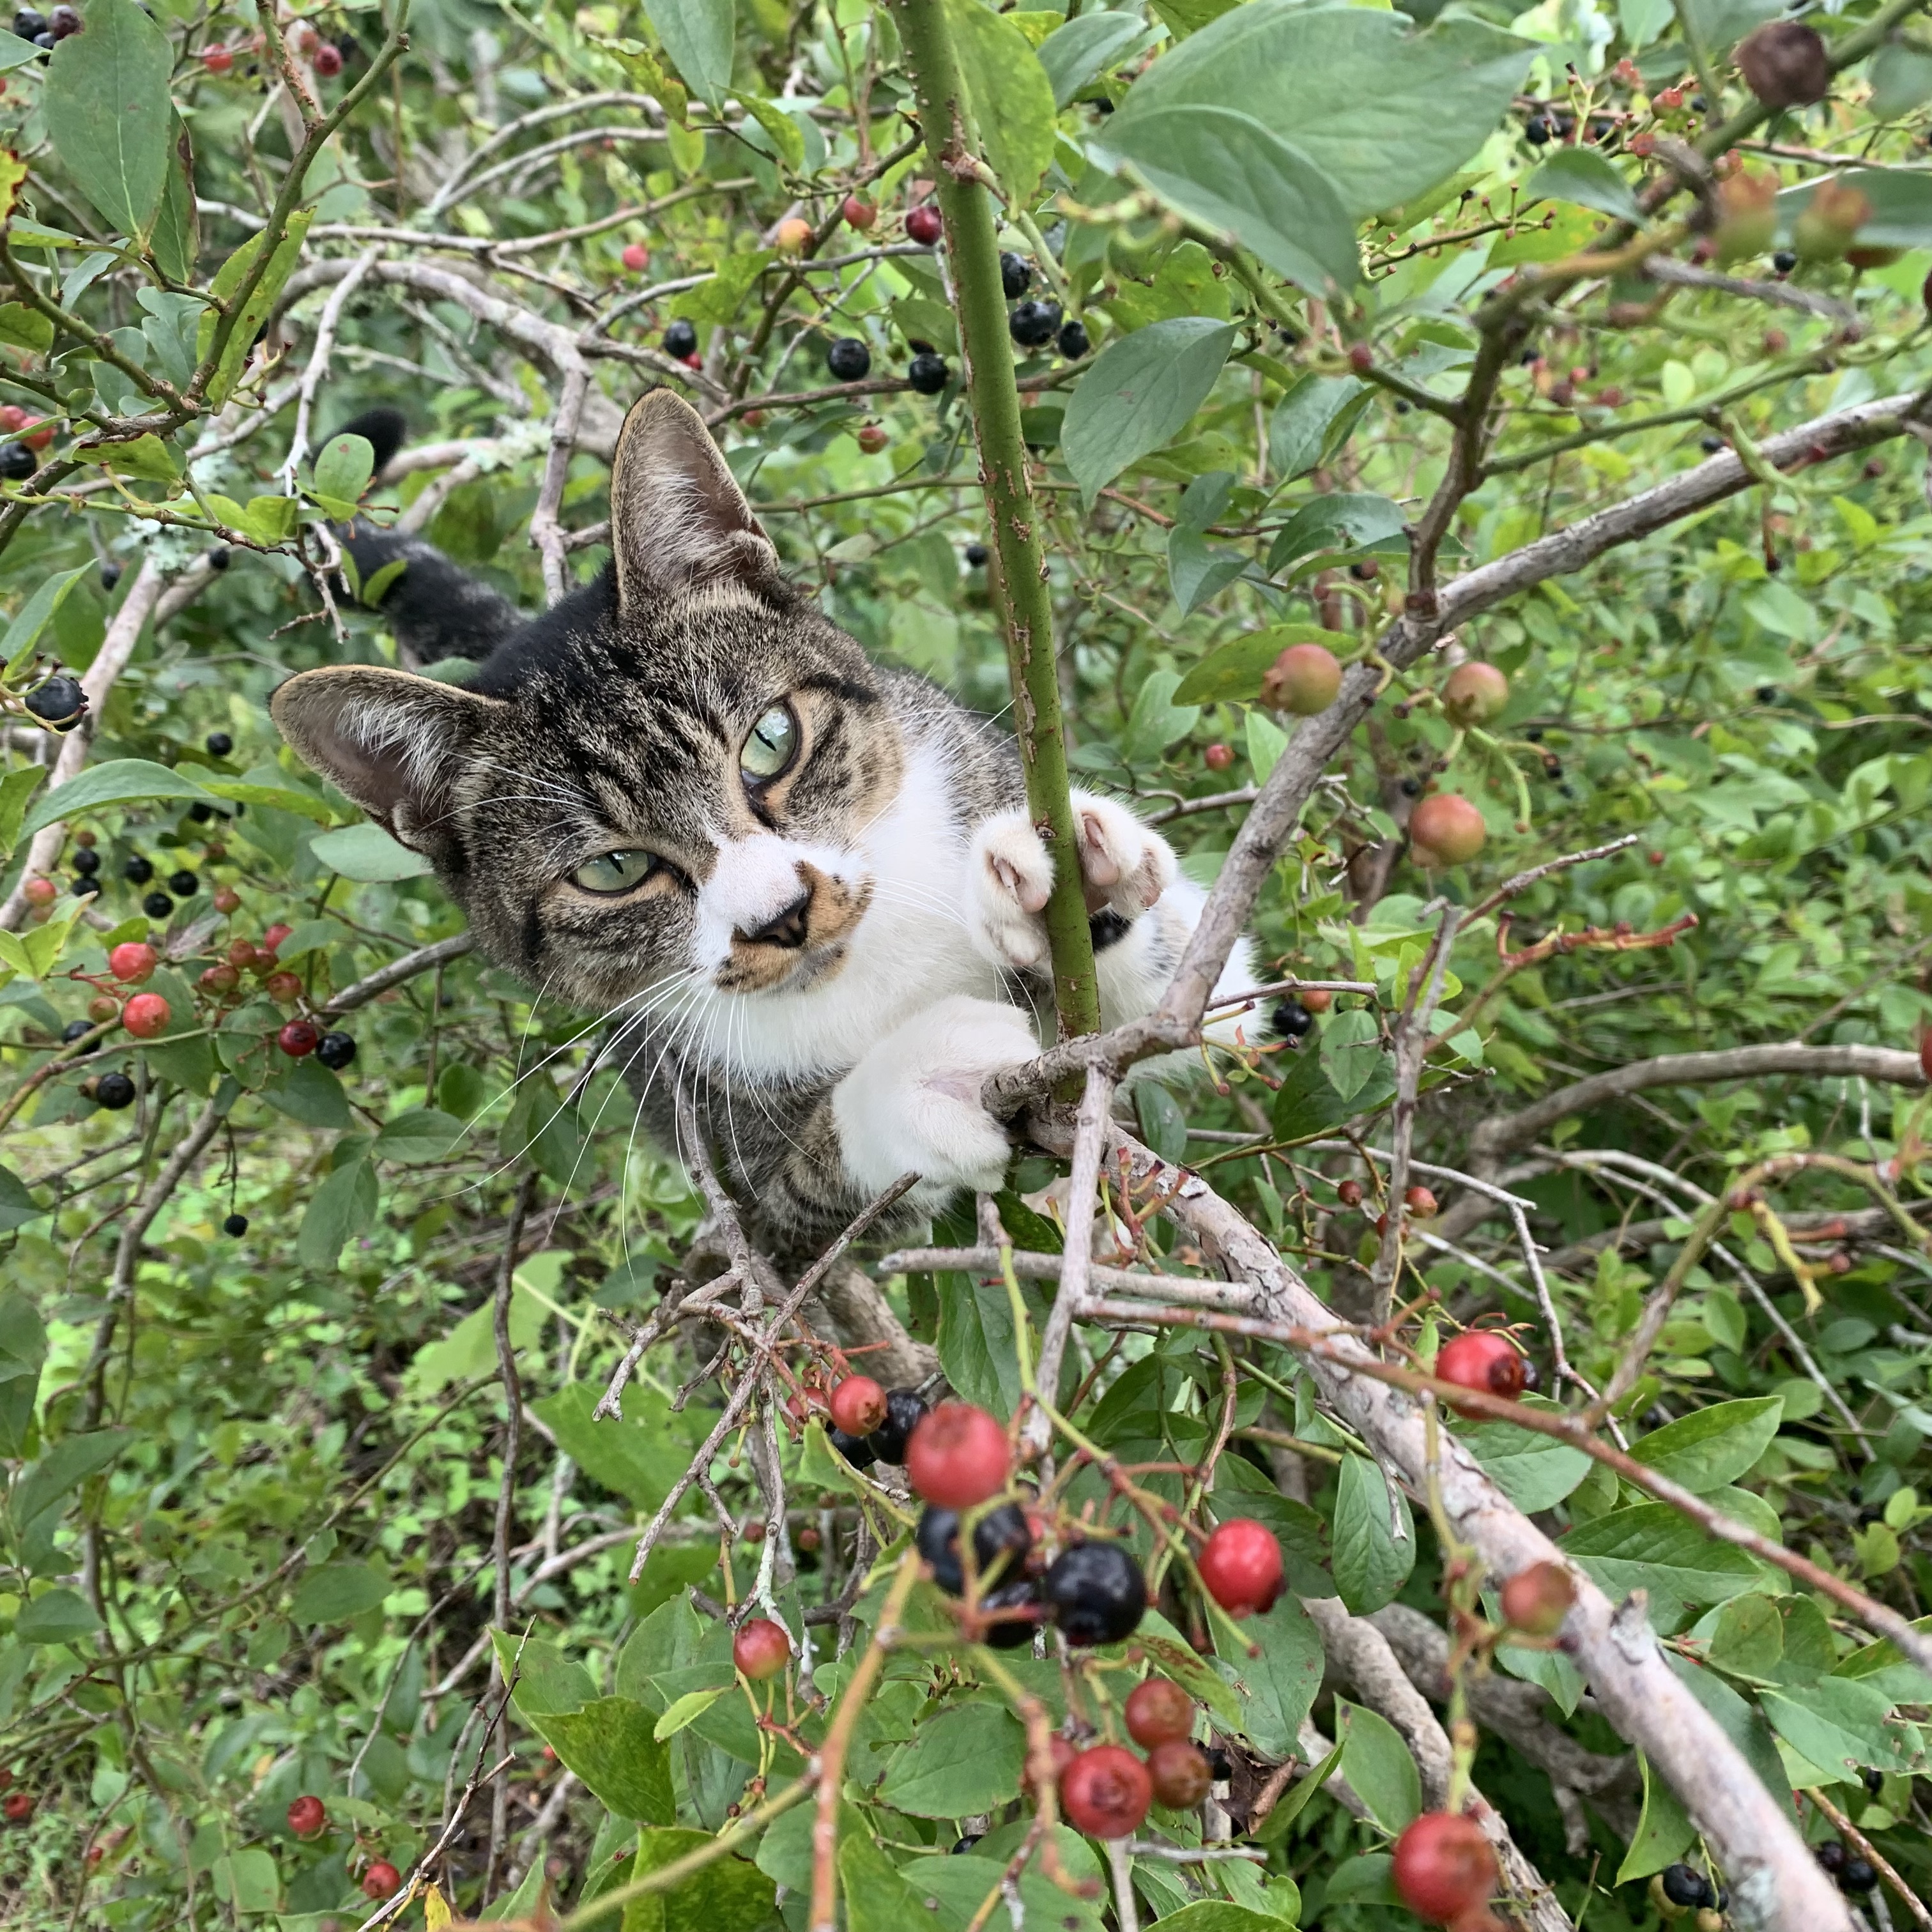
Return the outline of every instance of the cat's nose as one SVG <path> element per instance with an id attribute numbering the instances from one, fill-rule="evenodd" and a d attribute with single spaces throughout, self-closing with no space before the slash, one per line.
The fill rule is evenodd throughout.
<path id="1" fill-rule="evenodd" d="M 794 901 L 755 929 L 737 928 L 736 937 L 744 942 L 768 945 L 794 950 L 805 945 L 808 935 L 808 920 L 813 896 L 810 885 L 804 885 Z"/>

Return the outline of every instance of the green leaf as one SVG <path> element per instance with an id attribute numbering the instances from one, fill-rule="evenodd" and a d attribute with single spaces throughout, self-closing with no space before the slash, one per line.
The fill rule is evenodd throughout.
<path id="1" fill-rule="evenodd" d="M 1310 158 L 1250 116 L 1230 106 L 1194 103 L 1138 113 L 1106 130 L 1104 140 L 1156 194 L 1192 221 L 1232 238 L 1286 280 L 1318 297 L 1351 290 L 1360 276 L 1353 223 L 1336 188 Z"/>
<path id="2" fill-rule="evenodd" d="M 1407 519 L 1400 506 L 1386 497 L 1366 494 L 1339 494 L 1318 497 L 1301 506 L 1278 532 L 1266 562 L 1270 574 L 1276 574 L 1303 558 L 1358 550 L 1386 544 L 1405 535 Z"/>
<path id="3" fill-rule="evenodd" d="M 262 544 L 272 545 L 284 542 L 293 536 L 298 525 L 301 506 L 296 499 L 280 495 L 263 495 L 252 498 L 244 506 L 239 527 L 248 535 Z"/>
<path id="4" fill-rule="evenodd" d="M 674 1700 L 654 1726 L 653 1736 L 658 1742 L 664 1742 L 680 1732 L 709 1709 L 711 1705 L 735 1689 L 735 1684 L 686 1693 Z"/>
<path id="5" fill-rule="evenodd" d="M 1336 1593 L 1328 1568 L 1327 1524 L 1319 1513 L 1309 1505 L 1282 1495 L 1276 1484 L 1244 1456 L 1225 1455 L 1216 1466 L 1214 1492 L 1216 1516 L 1245 1515 L 1264 1522 L 1275 1534 L 1282 1549 L 1288 1588 L 1298 1596 L 1328 1596 Z"/>
<path id="6" fill-rule="evenodd" d="M 1610 1594 L 1620 1598 L 1636 1588 L 1690 1603 L 1716 1603 L 1742 1593 L 1756 1582 L 1757 1564 L 1742 1550 L 1707 1538 L 1700 1528 L 1665 1504 L 1650 1503 L 1624 1507 L 1574 1528 L 1564 1540 L 1562 1550 Z"/>
<path id="7" fill-rule="evenodd" d="M 1338 1697 L 1336 1700 L 1336 1729 L 1344 1743 L 1342 1764 L 1343 1774 L 1365 1803 L 1377 1824 L 1391 1835 L 1399 1834 L 1422 1809 L 1418 1770 L 1406 1742 L 1391 1724 L 1374 1711 L 1355 1706 Z"/>
<path id="8" fill-rule="evenodd" d="M 968 1932 L 982 1902 L 998 1888 L 1004 1870 L 1004 1860 L 980 1856 L 977 1846 L 971 1852 L 922 1856 L 901 1867 L 901 1876 L 917 1900 L 916 1918 L 908 1918 L 906 1924 L 932 1927 L 934 1932 Z M 1055 1932 L 1102 1932 L 1100 1899 L 1068 1895 L 1045 1876 L 1036 1857 L 1029 1861 L 1018 1877 L 1018 1889 L 1027 1926 L 1050 1928 Z M 1072 1868 L 1069 1843 L 1084 1851 L 1086 1845 L 1063 1825 L 1057 1828 L 1063 1862 L 1071 1873 Z M 1008 1922 L 1002 1909 L 989 1923 L 1003 1932 Z M 1278 1924 L 1268 1932 L 1282 1932 Z"/>
<path id="9" fill-rule="evenodd" d="M 805 159 L 804 136 L 797 122 L 778 105 L 751 94 L 740 94 L 741 102 L 770 140 L 776 152 L 788 166 L 796 170 L 802 167 Z"/>
<path id="10" fill-rule="evenodd" d="M 338 1076 L 311 1058 L 290 1062 L 286 1073 L 262 1089 L 262 1098 L 281 1113 L 305 1126 L 326 1130 L 344 1130 L 352 1126 L 353 1118 L 345 1091 Z"/>
<path id="11" fill-rule="evenodd" d="M 1256 1831 L 1256 1837 L 1264 1843 L 1285 1836 L 1288 1826 L 1338 1768 L 1346 1748 L 1346 1738 L 1331 1749 L 1320 1762 L 1307 1768 Z"/>
<path id="12" fill-rule="evenodd" d="M 54 334 L 52 322 L 38 310 L 19 302 L 9 302 L 0 306 L 0 340 L 42 355 L 52 346 Z"/>
<path id="13" fill-rule="evenodd" d="M 1331 1568 L 1337 1590 L 1348 1610 L 1358 1616 L 1367 1615 L 1390 1603 L 1406 1580 L 1416 1560 L 1414 1524 L 1406 1496 L 1388 1484 L 1378 1465 L 1366 1456 L 1346 1454 L 1340 1472 L 1332 1542 Z M 1403 1532 L 1398 1538 L 1392 1526 L 1392 1510 Z"/>
<path id="14" fill-rule="evenodd" d="M 1355 640 L 1345 634 L 1332 632 L 1314 624 L 1296 623 L 1270 627 L 1241 637 L 1209 652 L 1184 677 L 1173 696 L 1178 703 L 1198 706 L 1216 702 L 1252 700 L 1258 696 L 1263 677 L 1285 649 L 1298 643 L 1317 642 L 1344 658 L 1355 650 Z"/>
<path id="15" fill-rule="evenodd" d="M 40 100 L 50 139 L 68 173 L 112 228 L 145 243 L 160 207 L 171 154 L 174 116 L 169 91 L 172 62 L 170 40 L 134 0 L 89 0 L 84 31 L 58 41 L 47 68 Z"/>
<path id="16" fill-rule="evenodd" d="M 1503 1420 L 1456 1424 L 1456 1432 L 1510 1501 L 1526 1514 L 1550 1509 L 1571 1494 L 1588 1473 L 1592 1460 L 1582 1450 Z M 1562 1406 L 1545 1397 L 1526 1396 L 1523 1404 L 1555 1412 Z"/>
<path id="17" fill-rule="evenodd" d="M 1426 32 L 1410 32 L 1400 15 L 1349 7 L 1306 7 L 1301 0 L 1248 0 L 1166 55 L 1138 80 L 1105 132 L 1110 145 L 1141 118 L 1178 105 L 1231 106 L 1285 137 L 1334 184 L 1350 217 L 1358 218 L 1396 208 L 1448 178 L 1483 146 L 1509 107 L 1535 50 L 1528 42 L 1470 17 L 1442 21 Z"/>
<path id="18" fill-rule="evenodd" d="M 22 1530 L 92 1475 L 109 1466 L 130 1438 L 131 1431 L 108 1429 L 67 1436 L 46 1450 L 23 1472 L 8 1500 L 8 1508 L 16 1527 Z"/>
<path id="19" fill-rule="evenodd" d="M 22 819 L 29 797 L 46 775 L 46 768 L 37 766 L 23 766 L 0 775 L 0 861 L 10 855 L 19 838 Z"/>
<path id="20" fill-rule="evenodd" d="M 1270 467 L 1282 482 L 1292 481 L 1317 464 L 1330 449 L 1333 431 L 1346 419 L 1352 420 L 1351 404 L 1358 409 L 1371 398 L 1369 388 L 1352 377 L 1326 377 L 1311 374 L 1300 378 L 1277 404 L 1270 422 L 1269 442 Z"/>
<path id="21" fill-rule="evenodd" d="M 1760 1702 L 1772 1728 L 1792 1749 L 1829 1779 L 1856 1783 L 1860 1766 L 1869 1766 L 1882 1772 L 1909 1771 L 1916 1755 L 1898 1725 L 1887 1725 L 1892 1701 L 1884 1689 L 1869 1682 L 1832 1676 L 1812 1684 L 1760 1690 Z"/>
<path id="22" fill-rule="evenodd" d="M 58 1586 L 34 1598 L 20 1610 L 14 1621 L 14 1634 L 25 1644 L 40 1645 L 77 1642 L 102 1628 L 100 1618 L 76 1591 Z"/>
<path id="23" fill-rule="evenodd" d="M 1000 1705 L 974 1700 L 952 1704 L 920 1725 L 914 1739 L 896 1750 L 888 1764 L 879 1796 L 884 1802 L 915 1816 L 956 1819 L 991 1810 L 1018 1796 L 1026 1748 L 1024 1730 L 1012 1713 Z"/>
<path id="24" fill-rule="evenodd" d="M 400 844 L 380 826 L 366 823 L 314 836 L 309 846 L 319 862 L 349 878 L 368 882 L 394 882 L 428 874 L 433 870 L 428 859 Z"/>
<path id="25" fill-rule="evenodd" d="M 423 1162 L 440 1159 L 449 1154 L 466 1132 L 464 1122 L 434 1108 L 419 1108 L 406 1111 L 386 1123 L 377 1135 L 373 1150 L 376 1157 L 404 1162 Z"/>
<path id="26" fill-rule="evenodd" d="M 634 1382 L 625 1392 L 623 1419 L 590 1420 L 599 1391 L 578 1382 L 532 1404 L 533 1412 L 556 1434 L 559 1445 L 596 1481 L 647 1513 L 658 1509 L 689 1458 L 664 1396 Z"/>
<path id="27" fill-rule="evenodd" d="M 1235 328 L 1198 316 L 1178 316 L 1154 323 L 1108 344 L 1077 386 L 1066 410 L 1061 432 L 1061 452 L 1089 506 L 1103 487 L 1140 458 L 1162 447 L 1186 426 L 1214 388 L 1236 334 Z"/>
<path id="28" fill-rule="evenodd" d="M 1245 1699 L 1241 1728 L 1263 1756 L 1277 1760 L 1298 1754 L 1298 1732 L 1321 1687 L 1324 1652 L 1318 1629 L 1295 1596 L 1285 1594 L 1267 1614 L 1246 1619 L 1242 1628 L 1251 1641 L 1260 1647 L 1260 1656 L 1234 1659 L 1236 1688 Z"/>
<path id="29" fill-rule="evenodd" d="M 332 823 L 336 813 L 318 794 L 288 782 L 271 784 L 262 782 L 252 775 L 237 779 L 211 774 L 200 779 L 208 792 L 224 800 L 294 813 L 325 825 Z"/>
<path id="30" fill-rule="evenodd" d="M 1329 1084 L 1342 1102 L 1352 1102 L 1366 1088 L 1384 1057 L 1378 1023 L 1374 1013 L 1359 1008 L 1335 1015 L 1324 1028 L 1320 1036 L 1319 1060 Z"/>
<path id="31" fill-rule="evenodd" d="M 1648 1876 L 1677 1861 L 1696 1838 L 1696 1828 L 1674 1792 L 1640 1752 L 1643 1776 L 1644 1803 L 1638 1826 L 1616 1876 L 1619 1884 Z"/>
<path id="32" fill-rule="evenodd" d="M 838 1867 L 844 1904 L 845 1932 L 905 1932 L 908 1928 L 920 1924 L 926 1917 L 922 1896 L 916 1893 L 869 1834 L 862 1833 L 848 1837 L 842 1834 L 838 1850 Z"/>
<path id="33" fill-rule="evenodd" d="M 735 23 L 733 0 L 648 0 L 646 10 L 670 58 L 693 94 L 715 110 L 721 110 L 730 88 Z"/>
<path id="34" fill-rule="evenodd" d="M 77 581 L 93 574 L 95 566 L 88 563 L 44 580 L 10 623 L 4 637 L 0 638 L 0 659 L 4 660 L 4 675 L 13 676 L 24 667 L 40 637 Z"/>
<path id="35" fill-rule="evenodd" d="M 1701 1496 L 1732 1483 L 1754 1466 L 1777 1434 L 1784 1408 L 1780 1397 L 1772 1396 L 1720 1403 L 1690 1413 L 1642 1438 L 1631 1446 L 1632 1457 L 1682 1486 Z"/>
<path id="36" fill-rule="evenodd" d="M 1271 1125 L 1276 1139 L 1288 1142 L 1316 1138 L 1358 1114 L 1378 1106 L 1395 1091 L 1395 1080 L 1389 1055 L 1380 1055 L 1369 1082 L 1346 1100 L 1336 1092 L 1324 1070 L 1319 1054 L 1304 1046 L 1288 1062 L 1272 1107 Z"/>
<path id="37" fill-rule="evenodd" d="M 506 1682 L 513 1680 L 512 1701 L 520 1714 L 529 1716 L 574 1712 L 596 1696 L 596 1687 L 590 1672 L 584 1666 L 567 1660 L 555 1646 L 542 1641 L 493 1629 L 490 1634 L 493 1648 Z"/>
<path id="38" fill-rule="evenodd" d="M 296 1258 L 305 1267 L 320 1270 L 334 1270 L 345 1243 L 361 1235 L 374 1224 L 380 1201 L 377 1180 L 367 1159 L 358 1159 L 331 1173 L 318 1186 L 306 1210 L 296 1242 Z"/>
<path id="39" fill-rule="evenodd" d="M 1124 59 L 1141 44 L 1147 31 L 1142 22 L 1130 10 L 1084 13 L 1053 31 L 1038 49 L 1036 57 L 1052 86 L 1054 107 L 1062 109 L 1102 74 Z"/>
<path id="40" fill-rule="evenodd" d="M 953 1275 L 940 1276 L 940 1312 L 937 1345 L 940 1360 L 954 1390 L 964 1398 L 999 1413 L 1010 1413 L 1022 1395 L 1016 1356 L 1011 1304 L 1004 1283 Z"/>
<path id="41" fill-rule="evenodd" d="M 107 446 L 100 451 L 98 460 L 102 466 L 117 476 L 166 484 L 176 483 L 182 474 L 181 460 L 172 446 L 152 433 L 143 434 L 130 442 Z"/>
<path id="42" fill-rule="evenodd" d="M 186 127 L 177 113 L 170 122 L 170 155 L 164 194 L 152 235 L 152 250 L 158 266 L 171 281 L 184 285 L 195 280 L 200 239 L 193 184 L 194 170 L 191 140 Z"/>
<path id="43" fill-rule="evenodd" d="M 9 1233 L 51 1212 L 50 1209 L 37 1206 L 27 1186 L 11 1169 L 0 1165 L 0 1234 Z M 0 1379 L 6 1379 L 5 1358 L 0 1356 Z"/>
<path id="44" fill-rule="evenodd" d="M 1053 86 L 1031 44 L 1009 16 L 994 11 L 978 0 L 941 0 L 952 36 L 959 76 L 987 161 L 1014 206 L 1030 208 L 1054 151 L 1056 104 Z"/>
<path id="45" fill-rule="evenodd" d="M 269 1852 L 258 1846 L 245 1848 L 217 1857 L 209 1870 L 210 1881 L 218 1897 L 238 1913 L 260 1914 L 276 1912 L 280 1903 L 280 1878 L 273 1858 Z"/>
<path id="46" fill-rule="evenodd" d="M 574 1712 L 532 1714 L 530 1721 L 562 1760 L 606 1806 L 619 1816 L 648 1824 L 670 1825 L 676 1822 L 668 1748 L 653 1736 L 657 1716 L 646 1706 L 622 1696 L 612 1696 L 591 1701 Z"/>
<path id="47" fill-rule="evenodd" d="M 1282 1932 L 1284 1921 L 1276 1915 L 1265 1915 L 1226 1900 L 1202 1900 L 1162 1916 L 1158 1922 L 1164 1932 Z"/>
<path id="48" fill-rule="evenodd" d="M 338 435 L 326 445 L 315 461 L 313 474 L 315 489 L 320 495 L 356 503 L 368 489 L 374 472 L 374 448 L 366 439 L 358 434 Z"/>
<path id="49" fill-rule="evenodd" d="M 1567 146 L 1557 148 L 1534 172 L 1523 191 L 1526 201 L 1545 197 L 1564 200 L 1589 208 L 1618 220 L 1641 226 L 1644 218 L 1632 188 L 1606 157 L 1594 149 Z"/>
<path id="50" fill-rule="evenodd" d="M 1137 1082 L 1133 1089 L 1138 1121 L 1143 1136 L 1154 1154 L 1172 1165 L 1184 1162 L 1187 1138 L 1186 1120 L 1174 1096 L 1160 1082 L 1150 1078 Z"/>
<path id="51" fill-rule="evenodd" d="M 262 276 L 236 314 L 218 365 L 208 386 L 208 399 L 218 406 L 226 401 L 244 368 L 254 340 L 299 260 L 314 211 L 304 210 L 292 216 Z M 232 303 L 248 279 L 268 235 L 265 230 L 244 242 L 224 263 L 211 285 L 211 293 L 218 302 Z M 196 355 L 204 362 L 212 352 L 218 326 L 218 314 L 212 308 L 198 325 Z"/>
<path id="52" fill-rule="evenodd" d="M 19 836 L 29 838 L 46 825 L 62 818 L 96 812 L 105 806 L 156 799 L 178 799 L 213 804 L 215 801 L 205 788 L 166 767 L 144 759 L 118 759 L 88 769 L 56 791 L 45 795 L 22 821 Z"/>
<path id="53" fill-rule="evenodd" d="M 308 1569 L 294 1594 L 289 1612 L 296 1623 L 312 1625 L 335 1625 L 381 1606 L 393 1586 L 387 1571 L 372 1562 L 332 1561 Z"/>
<path id="54" fill-rule="evenodd" d="M 775 1885 L 754 1864 L 740 1856 L 730 1853 L 701 1868 L 670 1891 L 631 1900 L 623 1911 L 621 1932 L 766 1932 L 778 1923 Z M 689 1828 L 656 1826 L 638 1833 L 637 1852 L 628 1876 L 634 1882 L 710 1844 L 711 1834 Z"/>

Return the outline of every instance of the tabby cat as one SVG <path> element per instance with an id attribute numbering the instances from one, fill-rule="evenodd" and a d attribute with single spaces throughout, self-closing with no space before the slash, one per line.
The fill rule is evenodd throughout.
<path id="1" fill-rule="evenodd" d="M 272 715 L 295 751 L 406 844 L 422 853 L 469 918 L 481 953 L 539 991 L 605 1016 L 608 1045 L 660 1141 L 674 1145 L 676 1082 L 776 1244 L 793 1252 L 823 1239 L 907 1169 L 922 1176 L 908 1208 L 927 1214 L 956 1189 L 997 1186 L 1010 1148 L 979 1097 L 987 1075 L 1036 1055 L 1048 993 L 1043 920 L 1052 862 L 1028 814 L 1013 744 L 930 682 L 873 662 L 782 574 L 776 554 L 695 412 L 662 388 L 632 409 L 613 461 L 610 566 L 601 577 L 528 623 L 422 542 L 357 526 L 348 544 L 364 580 L 398 556 L 406 566 L 382 601 L 407 658 L 478 658 L 460 687 L 396 670 L 351 665 L 299 673 L 276 691 Z M 1202 902 L 1166 841 L 1115 801 L 1076 792 L 1082 871 L 1094 920 L 1103 1018 L 1111 1025 L 1150 1010 L 1179 958 Z M 1230 964 L 1222 988 L 1252 986 L 1244 948 Z"/>

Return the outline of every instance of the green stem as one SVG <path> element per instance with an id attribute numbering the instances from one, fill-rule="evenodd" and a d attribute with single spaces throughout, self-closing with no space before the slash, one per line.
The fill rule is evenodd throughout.
<path id="1" fill-rule="evenodd" d="M 1030 484 L 1001 281 L 994 210 L 970 141 L 952 42 L 940 0 L 895 0 L 946 237 L 957 321 L 991 527 L 992 586 L 1004 632 L 1028 807 L 1055 857 L 1055 883 L 1046 913 L 1061 1037 L 1097 1031 L 1100 1019 L 1092 940 L 1078 860 L 1078 839 L 1070 798 L 1048 588 L 1038 517 Z"/>

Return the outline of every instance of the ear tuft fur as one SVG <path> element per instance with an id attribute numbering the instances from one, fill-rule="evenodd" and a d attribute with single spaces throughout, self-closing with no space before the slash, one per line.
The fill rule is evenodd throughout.
<path id="1" fill-rule="evenodd" d="M 620 436 L 614 460 L 611 490 L 613 546 L 620 604 L 652 604 L 709 589 L 734 586 L 767 597 L 783 589 L 776 552 L 698 412 L 669 389 L 649 392 L 631 409 Z"/>

